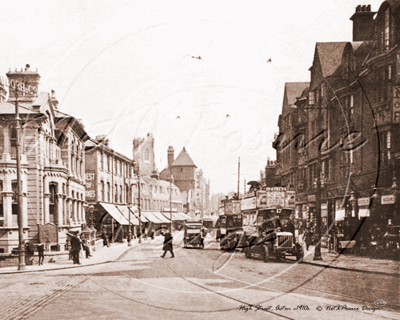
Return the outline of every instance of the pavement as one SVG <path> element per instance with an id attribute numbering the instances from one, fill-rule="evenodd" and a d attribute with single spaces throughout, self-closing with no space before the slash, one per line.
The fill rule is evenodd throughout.
<path id="1" fill-rule="evenodd" d="M 308 251 L 304 251 L 304 256 L 303 263 L 328 268 L 332 268 L 346 270 L 361 271 L 371 273 L 376 273 L 399 276 L 400 266 L 400 262 L 387 259 L 377 259 L 365 257 L 361 257 L 351 254 L 347 254 L 329 253 L 327 248 L 321 248 L 321 254 L 322 260 L 314 260 L 314 246 L 310 246 Z M 78 268 L 112 262 L 116 260 L 128 250 L 138 245 L 138 239 L 133 239 L 130 247 L 126 242 L 122 243 L 113 243 L 108 247 L 102 247 L 96 251 L 92 251 L 92 257 L 86 259 L 83 254 L 80 259 L 81 265 L 74 265 L 72 260 L 68 260 L 68 255 L 62 255 L 53 257 L 54 263 L 46 263 L 39 266 L 37 263 L 37 256 L 35 256 L 36 264 L 26 266 L 26 270 L 19 271 L 17 266 L 0 268 L 0 274 L 6 274 L 30 272 L 35 272 L 71 268 Z M 163 236 L 157 236 L 157 241 L 151 240 L 155 243 L 162 243 Z M 149 239 L 142 239 L 142 244 L 148 243 Z M 210 238 L 206 240 L 212 240 Z"/>
<path id="2" fill-rule="evenodd" d="M 378 259 L 366 257 L 362 257 L 348 253 L 337 254 L 339 253 L 333 252 L 329 253 L 327 248 L 321 248 L 321 254 L 322 260 L 314 260 L 314 246 L 310 246 L 308 251 L 304 249 L 304 256 L 303 263 L 338 269 L 360 271 L 371 273 L 376 273 L 394 275 L 400 276 L 400 261 L 398 261 L 387 259 Z"/>

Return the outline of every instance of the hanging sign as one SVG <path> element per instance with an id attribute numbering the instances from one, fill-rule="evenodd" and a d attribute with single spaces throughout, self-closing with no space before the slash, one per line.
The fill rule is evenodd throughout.
<path id="1" fill-rule="evenodd" d="M 382 206 L 384 204 L 394 204 L 395 202 L 395 196 L 393 195 L 383 195 L 381 198 L 381 202 Z"/>

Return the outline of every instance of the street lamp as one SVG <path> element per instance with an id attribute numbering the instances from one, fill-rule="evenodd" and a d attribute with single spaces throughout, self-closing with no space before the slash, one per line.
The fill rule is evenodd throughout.
<path id="1" fill-rule="evenodd" d="M 393 217 L 393 221 L 392 223 L 397 225 L 399 222 L 398 215 L 399 205 L 398 207 L 399 197 L 399 188 L 397 184 L 397 180 L 396 176 L 394 176 L 391 188 L 393 191 L 395 199 L 395 205 L 394 203 L 395 208 Z"/>
<path id="2" fill-rule="evenodd" d="M 15 88 L 15 114 L 16 128 L 15 126 L 16 132 L 16 153 L 17 175 L 17 196 L 18 218 L 18 228 L 19 248 L 18 253 L 19 251 L 19 263 L 18 270 L 26 270 L 25 257 L 25 250 L 23 226 L 23 221 L 22 200 L 21 202 L 22 194 L 21 174 L 20 151 L 20 146 L 21 148 L 20 139 L 20 122 L 21 120 L 19 116 L 18 93 L 17 85 Z"/>
<path id="3" fill-rule="evenodd" d="M 134 172 L 137 176 L 138 186 L 138 202 L 139 220 L 139 238 L 138 243 L 141 243 L 142 235 L 141 213 L 140 198 L 140 169 L 139 164 L 140 163 L 136 162 L 134 164 Z"/>
<path id="4" fill-rule="evenodd" d="M 170 179 L 170 221 L 171 219 L 170 229 L 171 235 L 172 233 L 172 187 L 173 177 L 172 172 L 169 181 Z"/>
<path id="5" fill-rule="evenodd" d="M 128 206 L 129 221 L 128 230 L 128 246 L 132 246 L 131 241 L 132 236 L 131 227 L 131 207 L 133 206 L 129 205 Z"/>

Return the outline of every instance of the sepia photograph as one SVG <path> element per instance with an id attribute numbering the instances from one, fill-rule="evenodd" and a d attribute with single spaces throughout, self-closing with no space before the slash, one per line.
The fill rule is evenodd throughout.
<path id="1" fill-rule="evenodd" d="M 2 0 L 0 14 L 0 204 L 0 320 L 199 319 L 328 319 L 400 319 L 400 0 L 307 0 L 303 1 L 237 0 L 59 0 Z"/>

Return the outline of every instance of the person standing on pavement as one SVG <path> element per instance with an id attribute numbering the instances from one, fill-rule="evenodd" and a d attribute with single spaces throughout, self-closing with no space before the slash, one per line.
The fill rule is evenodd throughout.
<path id="1" fill-rule="evenodd" d="M 28 241 L 26 241 L 25 246 L 26 264 L 27 265 L 31 265 L 32 263 L 32 258 L 34 254 L 34 247 L 32 243 Z"/>
<path id="2" fill-rule="evenodd" d="M 311 243 L 311 234 L 308 228 L 306 228 L 304 234 L 304 241 L 306 245 L 306 249 L 307 251 L 309 250 L 309 246 Z"/>
<path id="3" fill-rule="evenodd" d="M 44 245 L 43 243 L 39 243 L 37 246 L 38 256 L 39 258 L 39 262 L 38 260 L 39 265 L 43 265 L 44 259 Z"/>
<path id="4" fill-rule="evenodd" d="M 79 260 L 79 258 L 81 247 L 81 242 L 78 236 L 78 235 L 77 231 L 72 238 L 71 240 L 71 244 L 73 256 L 73 264 L 81 264 Z"/>
<path id="5" fill-rule="evenodd" d="M 161 254 L 161 257 L 164 258 L 168 250 L 169 252 L 170 250 L 172 257 L 173 258 L 174 258 L 173 247 L 173 237 L 169 231 L 165 230 L 164 229 L 162 233 L 164 237 L 164 243 L 163 248 L 164 252 L 162 256 Z"/>

